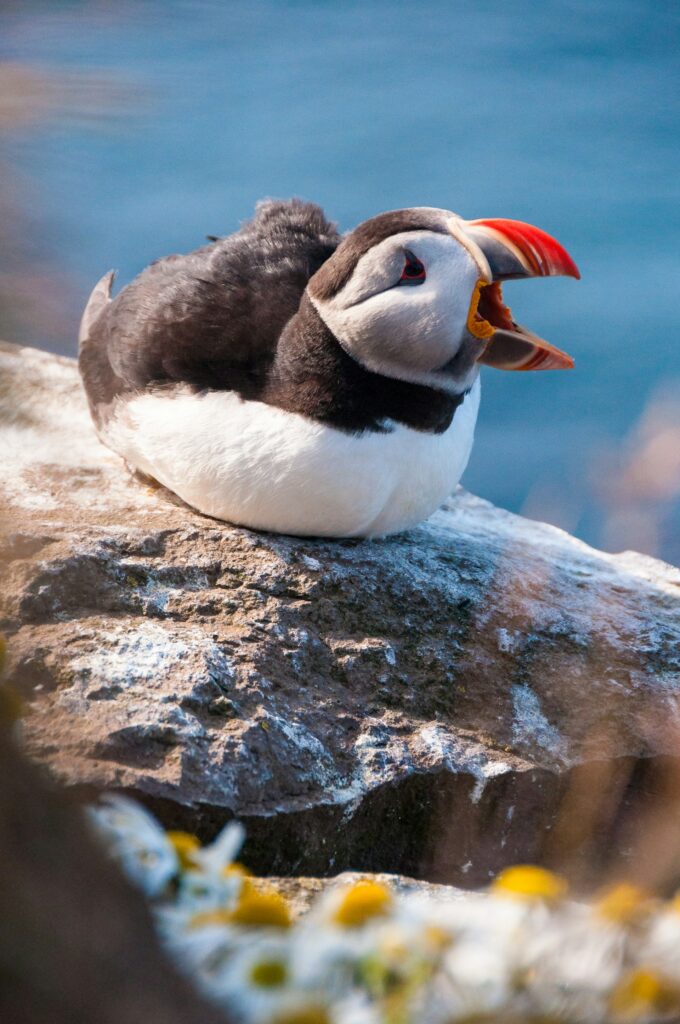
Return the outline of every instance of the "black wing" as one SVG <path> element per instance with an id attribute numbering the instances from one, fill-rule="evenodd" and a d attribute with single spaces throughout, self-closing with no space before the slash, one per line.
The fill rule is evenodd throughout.
<path id="1" fill-rule="evenodd" d="M 340 236 L 318 206 L 298 200 L 261 202 L 254 217 L 237 232 L 186 255 L 173 255 L 154 262 L 110 302 L 109 296 L 113 275 L 107 275 L 95 289 L 82 319 L 79 363 L 88 396 L 97 420 L 116 395 L 143 390 L 149 386 L 185 383 L 193 388 L 237 390 L 245 397 L 257 397 L 284 326 L 297 310 L 307 282 L 339 244 Z"/>

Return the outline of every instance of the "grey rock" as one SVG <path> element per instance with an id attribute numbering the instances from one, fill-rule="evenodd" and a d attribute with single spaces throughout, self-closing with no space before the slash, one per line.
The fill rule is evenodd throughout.
<path id="1" fill-rule="evenodd" d="M 25 748 L 64 782 L 88 795 L 102 788 L 125 790 L 146 801 L 168 826 L 190 828 L 208 839 L 231 815 L 248 826 L 247 860 L 261 873 L 328 874 L 348 868 L 397 872 L 464 885 L 482 883 L 503 864 L 528 859 L 557 864 L 569 858 L 585 870 L 606 857 L 612 840 L 649 780 L 648 766 L 675 753 L 680 685 L 680 570 L 641 555 L 599 553 L 556 528 L 522 519 L 460 490 L 428 521 L 409 533 L 379 541 L 328 541 L 257 534 L 201 516 L 163 490 L 137 478 L 95 438 L 73 361 L 5 344 L 0 349 L 0 438 L 4 579 L 0 628 L 9 636 L 12 678 L 27 700 Z M 573 794 L 593 787 L 618 793 L 614 807 L 592 812 L 586 836 L 573 823 Z"/>

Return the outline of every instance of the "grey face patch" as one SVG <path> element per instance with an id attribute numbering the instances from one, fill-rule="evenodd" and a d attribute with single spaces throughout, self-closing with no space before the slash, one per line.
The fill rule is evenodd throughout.
<path id="1" fill-rule="evenodd" d="M 416 208 L 387 212 L 365 221 L 345 237 L 334 253 L 309 281 L 308 292 L 314 299 L 325 301 L 332 299 L 349 281 L 359 261 L 371 248 L 393 235 L 408 231 L 426 230 L 448 235 L 447 219 L 450 214 L 433 208 Z"/>
<path id="2" fill-rule="evenodd" d="M 470 335 L 463 342 L 455 356 L 442 366 L 438 368 L 437 372 L 458 381 L 468 379 L 473 375 L 484 344 L 477 339 Z"/>

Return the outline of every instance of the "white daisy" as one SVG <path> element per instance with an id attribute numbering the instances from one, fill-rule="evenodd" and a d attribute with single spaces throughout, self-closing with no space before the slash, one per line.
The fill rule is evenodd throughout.
<path id="1" fill-rule="evenodd" d="M 100 805 L 89 810 L 89 819 L 112 856 L 121 866 L 130 879 L 143 890 L 148 897 L 153 898 L 161 894 L 168 882 L 179 871 L 179 863 L 175 850 L 164 831 L 153 816 L 140 805 L 127 797 L 112 794 L 101 797 Z"/>

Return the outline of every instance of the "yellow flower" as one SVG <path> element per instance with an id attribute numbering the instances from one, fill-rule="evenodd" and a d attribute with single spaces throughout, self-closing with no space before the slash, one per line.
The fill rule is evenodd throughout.
<path id="1" fill-rule="evenodd" d="M 289 1012 L 278 1015 L 274 1018 L 274 1024 L 330 1024 L 330 1018 L 328 1012 L 323 1006 L 313 1006 L 300 1007 Z"/>
<path id="2" fill-rule="evenodd" d="M 182 870 L 189 870 L 196 867 L 198 863 L 194 855 L 202 847 L 197 837 L 187 832 L 181 831 L 171 830 L 167 832 L 167 836 L 177 855 Z"/>
<path id="3" fill-rule="evenodd" d="M 528 901 L 534 901 L 557 902 L 566 895 L 568 887 L 566 881 L 559 876 L 547 870 L 536 866 L 526 865 L 517 865 L 503 870 L 492 883 L 491 890 L 504 896 L 509 896 Z"/>
<path id="4" fill-rule="evenodd" d="M 389 909 L 392 903 L 392 896 L 390 890 L 380 883 L 365 880 L 358 882 L 347 890 L 343 895 L 340 903 L 334 914 L 335 922 L 345 927 L 358 927 L 364 925 L 369 919 L 384 915 Z"/>
<path id="5" fill-rule="evenodd" d="M 195 928 L 210 925 L 237 925 L 253 927 L 266 927 L 287 928 L 291 926 L 292 921 L 288 904 L 282 895 L 275 891 L 257 889 L 250 879 L 244 877 L 237 904 L 234 908 L 223 907 L 211 910 L 198 912 L 191 918 L 190 927 Z"/>
<path id="6" fill-rule="evenodd" d="M 282 961 L 274 960 L 261 961 L 254 964 L 250 974 L 250 979 L 255 986 L 266 988 L 273 988 L 282 986 L 287 981 L 287 971 L 286 966 Z"/>
<path id="7" fill-rule="evenodd" d="M 649 896 L 639 888 L 629 883 L 622 883 L 614 886 L 602 893 L 594 905 L 595 912 L 607 920 L 622 924 L 631 924 L 642 916 L 649 905 Z"/>
<path id="8" fill-rule="evenodd" d="M 610 998 L 610 1009 L 617 1019 L 623 1021 L 633 1021 L 651 1014 L 668 1014 L 680 1010 L 680 991 L 655 971 L 647 968 L 640 968 L 630 972 L 614 990 Z"/>
<path id="9" fill-rule="evenodd" d="M 252 877 L 252 872 L 239 862 L 232 862 L 224 867 L 222 871 L 223 876 L 227 877 L 233 875 L 238 875 L 245 879 L 246 878 Z"/>
<path id="10" fill-rule="evenodd" d="M 231 913 L 230 918 L 231 923 L 247 926 L 288 928 L 291 924 L 291 917 L 288 905 L 284 897 L 274 891 L 257 891 L 250 885 L 244 885 L 236 907 Z"/>

